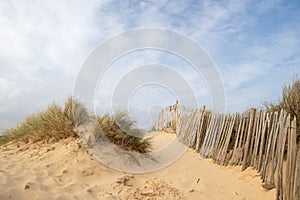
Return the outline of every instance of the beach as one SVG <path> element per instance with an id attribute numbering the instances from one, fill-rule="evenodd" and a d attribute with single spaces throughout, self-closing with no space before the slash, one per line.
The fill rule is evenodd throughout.
<path id="1" fill-rule="evenodd" d="M 48 143 L 42 142 L 27 144 L 22 144 L 12 143 L 4 145 L 0 147 L 0 199 L 118 199 L 240 199 L 275 199 L 276 189 L 270 190 L 265 190 L 261 185 L 261 181 L 257 172 L 249 168 L 242 172 L 240 167 L 231 166 L 227 167 L 214 164 L 212 160 L 206 159 L 200 159 L 198 154 L 189 149 L 175 162 L 169 166 L 154 172 L 142 174 L 130 174 L 114 170 L 104 165 L 93 157 L 83 146 L 79 138 L 68 138 L 57 142 Z M 154 136 L 154 148 L 163 148 L 172 137 L 171 133 L 161 133 Z"/>

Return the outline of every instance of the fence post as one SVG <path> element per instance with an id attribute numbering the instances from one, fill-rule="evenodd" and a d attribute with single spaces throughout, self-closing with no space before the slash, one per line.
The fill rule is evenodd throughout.
<path id="1" fill-rule="evenodd" d="M 300 146 L 298 147 L 297 160 L 297 166 L 295 171 L 296 173 L 295 180 L 294 195 L 294 199 L 300 199 Z"/>
<path id="2" fill-rule="evenodd" d="M 176 125 L 177 122 L 178 110 L 178 101 L 177 99 L 174 107 L 173 120 L 173 127 L 176 132 L 177 123 Z"/>
<path id="3" fill-rule="evenodd" d="M 285 195 L 286 199 L 295 199 L 293 198 L 294 194 L 294 187 L 295 181 L 294 183 L 295 178 L 296 160 L 296 146 L 297 148 L 296 138 L 297 134 L 296 133 L 296 119 L 294 116 L 294 118 L 290 125 L 290 130 L 288 138 L 288 150 L 287 155 L 288 161 L 287 159 L 286 176 L 286 184 L 285 188 L 286 190 Z"/>
<path id="4" fill-rule="evenodd" d="M 276 199 L 279 200 L 283 200 L 284 196 L 283 177 L 283 165 L 285 146 L 287 137 L 288 127 L 290 119 L 290 118 L 289 114 L 287 117 L 284 117 L 284 120 L 280 121 L 280 130 L 278 142 L 278 154 L 277 167 L 278 165 L 277 174 L 277 180 L 276 189 L 277 187 L 276 195 Z"/>
<path id="5" fill-rule="evenodd" d="M 249 127 L 246 140 L 244 152 L 243 157 L 242 167 L 242 171 L 243 171 L 247 168 L 248 164 L 248 153 L 250 149 L 250 142 L 252 133 L 253 123 L 254 125 L 255 114 L 256 110 L 254 109 L 252 109 L 250 114 L 250 118 Z"/>

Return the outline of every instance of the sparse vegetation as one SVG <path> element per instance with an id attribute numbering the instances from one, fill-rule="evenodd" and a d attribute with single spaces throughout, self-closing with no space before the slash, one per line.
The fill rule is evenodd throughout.
<path id="1" fill-rule="evenodd" d="M 297 129 L 298 139 L 300 136 L 300 81 L 299 79 L 295 77 L 291 85 L 287 85 L 285 84 L 282 88 L 282 97 L 278 102 L 274 103 L 265 102 L 264 105 L 267 110 L 271 112 L 284 110 L 290 114 L 292 118 L 296 116 L 297 122 Z"/>
<path id="2" fill-rule="evenodd" d="M 107 115 L 98 118 L 98 121 L 101 127 L 103 133 L 107 136 L 110 141 L 117 145 L 121 148 L 125 150 L 135 151 L 139 152 L 144 153 L 148 152 L 151 147 L 151 143 L 150 143 L 149 139 L 147 139 L 143 138 L 143 132 L 139 129 L 136 126 L 136 125 L 135 121 L 130 118 L 126 112 L 118 112 L 118 113 L 111 117 L 112 116 Z"/>
<path id="3" fill-rule="evenodd" d="M 74 130 L 75 126 L 83 122 L 88 115 L 88 114 L 84 106 L 77 101 L 72 98 L 74 97 L 69 97 L 65 102 L 64 106 L 62 107 L 55 103 L 51 104 L 46 110 L 33 115 L 27 117 L 18 125 L 16 127 L 5 130 L 3 135 L 0 139 L 0 144 L 2 144 L 14 140 L 21 140 L 25 142 L 34 141 L 32 142 L 43 140 L 49 140 L 53 139 L 57 141 L 62 138 L 70 137 L 76 137 L 76 134 Z M 76 108 L 75 116 L 73 112 Z"/>
<path id="4" fill-rule="evenodd" d="M 27 117 L 19 124 L 16 127 L 5 130 L 3 135 L 0 138 L 0 145 L 11 141 L 35 142 L 43 140 L 48 141 L 58 141 L 63 138 L 72 137 L 78 137 L 74 129 L 76 126 L 82 124 L 89 116 L 86 108 L 72 97 L 69 96 L 62 107 L 55 103 L 51 104 L 45 111 L 42 111 Z M 126 150 L 131 150 L 144 153 L 148 151 L 151 145 L 150 144 L 149 139 L 143 139 L 143 132 L 136 127 L 136 123 L 124 112 L 120 112 L 112 117 L 105 115 L 98 118 L 98 121 L 104 134 L 115 144 Z"/>

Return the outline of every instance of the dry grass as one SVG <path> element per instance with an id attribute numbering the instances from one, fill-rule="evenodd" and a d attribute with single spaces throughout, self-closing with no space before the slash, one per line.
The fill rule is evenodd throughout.
<path id="1" fill-rule="evenodd" d="M 19 124 L 16 127 L 5 130 L 3 135 L 0 139 L 0 145 L 14 140 L 21 140 L 25 142 L 33 141 L 34 142 L 42 140 L 49 140 L 53 139 L 57 141 L 60 139 L 65 138 L 70 136 L 75 138 L 76 134 L 74 130 L 75 126 L 83 122 L 88 115 L 88 114 L 84 106 L 77 101 L 76 101 L 70 96 L 65 102 L 63 107 L 62 107 L 55 103 L 51 104 L 46 110 L 33 115 L 27 117 Z"/>
<path id="2" fill-rule="evenodd" d="M 135 151 L 139 152 L 144 153 L 148 152 L 151 147 L 151 144 L 149 139 L 144 139 L 143 137 L 144 133 L 139 129 L 136 127 L 136 123 L 130 118 L 126 112 L 118 112 L 118 113 L 111 117 L 112 116 L 107 115 L 98 118 L 98 121 L 101 127 L 103 133 L 107 136 L 110 141 L 117 145 L 121 148 L 128 151 Z"/>
<path id="3" fill-rule="evenodd" d="M 45 111 L 42 111 L 27 117 L 19 124 L 16 127 L 5 130 L 3 135 L 0 138 L 0 145 L 12 141 L 22 141 L 26 143 L 30 142 L 45 141 L 58 141 L 61 139 L 69 137 L 78 137 L 75 131 L 75 127 L 85 122 L 90 117 L 85 107 L 71 97 L 69 96 L 62 107 L 55 103 L 51 104 Z M 130 150 L 144 153 L 148 151 L 151 146 L 149 140 L 150 139 L 143 139 L 143 132 L 136 127 L 136 123 L 129 118 L 127 114 L 122 111 L 111 117 L 107 115 L 98 118 L 98 122 L 100 123 L 102 131 L 111 141 L 125 150 Z"/>
<path id="4" fill-rule="evenodd" d="M 277 103 L 273 103 L 265 102 L 264 105 L 267 110 L 271 112 L 284 110 L 290 114 L 292 118 L 296 117 L 297 121 L 297 129 L 298 139 L 300 136 L 300 81 L 296 76 L 293 80 L 291 85 L 287 85 L 285 84 L 282 88 L 282 97 Z"/>

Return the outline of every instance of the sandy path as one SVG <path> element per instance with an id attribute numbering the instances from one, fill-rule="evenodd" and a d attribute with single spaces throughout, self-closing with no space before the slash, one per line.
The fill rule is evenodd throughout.
<path id="1" fill-rule="evenodd" d="M 241 173 L 239 167 L 223 167 L 213 164 L 210 160 L 199 159 L 198 155 L 192 151 L 188 150 L 181 158 L 167 168 L 151 173 L 136 175 L 132 175 L 116 171 L 106 167 L 93 158 L 86 150 L 82 148 L 79 140 L 67 139 L 54 144 L 32 144 L 19 147 L 15 144 L 4 147 L 0 147 L 0 199 L 95 199 L 241 199 L 275 199 L 275 189 L 266 192 L 261 186 L 261 182 L 257 173 L 251 169 Z M 154 138 L 155 148 L 161 148 L 174 137 L 170 134 L 164 133 L 165 135 L 159 134 Z"/>

